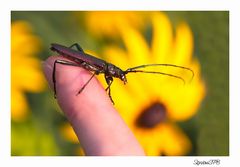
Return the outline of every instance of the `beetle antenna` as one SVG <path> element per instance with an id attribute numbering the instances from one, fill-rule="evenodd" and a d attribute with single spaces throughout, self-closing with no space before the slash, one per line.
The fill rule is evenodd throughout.
<path id="1" fill-rule="evenodd" d="M 130 73 L 135 73 L 140 72 L 144 73 L 159 74 L 168 76 L 176 78 L 181 80 L 182 81 L 183 81 L 184 86 L 185 84 L 185 80 L 181 77 L 174 75 L 166 73 L 153 71 L 149 71 L 137 70 L 133 70 L 129 71 L 130 70 L 126 71 L 125 70 L 125 74 Z"/>
<path id="2" fill-rule="evenodd" d="M 182 80 L 184 79 L 178 76 L 166 73 L 158 72 L 151 71 L 137 70 L 135 69 L 143 68 L 151 66 L 168 66 L 172 67 L 179 68 L 190 71 L 192 74 L 192 78 L 191 76 L 190 83 L 194 77 L 194 71 L 191 69 L 187 67 L 175 65 L 173 64 L 145 64 L 147 65 L 142 65 L 130 68 L 128 68 L 125 72 L 126 74 L 130 72 L 138 72 L 158 74 L 167 75 L 173 77 L 178 78 Z"/>

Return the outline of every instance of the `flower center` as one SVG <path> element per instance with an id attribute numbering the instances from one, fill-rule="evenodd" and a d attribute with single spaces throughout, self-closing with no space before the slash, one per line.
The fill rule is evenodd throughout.
<path id="1" fill-rule="evenodd" d="M 145 128 L 152 128 L 161 122 L 165 120 L 166 116 L 166 109 L 164 105 L 160 103 L 153 103 L 152 105 L 143 110 L 139 116 L 136 121 L 137 126 Z"/>

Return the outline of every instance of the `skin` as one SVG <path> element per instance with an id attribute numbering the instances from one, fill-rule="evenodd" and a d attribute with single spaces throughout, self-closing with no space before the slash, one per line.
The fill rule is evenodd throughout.
<path id="1" fill-rule="evenodd" d="M 57 64 L 56 73 L 57 100 L 59 105 L 72 126 L 82 145 L 86 155 L 94 155 L 98 156 L 105 155 L 145 155 L 143 150 L 132 133 L 118 113 L 114 108 L 106 92 L 95 76 L 78 97 L 76 94 L 92 75 L 89 71 L 79 67 L 69 66 Z M 61 58 L 58 56 L 50 56 L 43 64 L 44 73 L 51 88 L 53 88 L 52 76 L 54 60 Z M 65 60 L 62 56 L 61 60 Z"/>

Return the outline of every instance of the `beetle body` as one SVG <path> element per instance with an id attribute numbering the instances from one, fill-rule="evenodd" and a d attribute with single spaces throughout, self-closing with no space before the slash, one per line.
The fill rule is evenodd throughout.
<path id="1" fill-rule="evenodd" d="M 179 76 L 159 71 L 152 71 L 142 70 L 142 68 L 146 68 L 152 66 L 165 66 L 179 68 L 190 71 L 192 74 L 192 79 L 194 75 L 194 72 L 189 68 L 181 66 L 170 64 L 147 64 L 134 67 L 128 69 L 124 71 L 122 70 L 118 67 L 101 59 L 95 57 L 84 52 L 82 48 L 76 43 L 68 47 L 58 44 L 53 43 L 52 45 L 51 43 L 51 50 L 66 58 L 68 60 L 61 60 L 59 59 L 54 62 L 53 72 L 52 79 L 53 77 L 54 88 L 55 98 L 56 96 L 56 78 L 55 73 L 56 69 L 56 65 L 59 64 L 74 66 L 81 67 L 89 71 L 93 72 L 93 74 L 90 78 L 78 92 L 77 95 L 81 93 L 94 76 L 102 73 L 105 77 L 105 79 L 108 85 L 106 89 L 111 100 L 113 102 L 112 97 L 111 99 L 110 87 L 113 81 L 113 77 L 118 78 L 124 82 L 125 85 L 127 83 L 126 74 L 131 73 L 144 73 L 159 74 L 177 78 L 183 81 L 184 85 L 186 83 L 185 82 L 183 78 Z M 71 48 L 75 46 L 77 50 Z"/>
<path id="2" fill-rule="evenodd" d="M 107 76 L 111 77 L 109 76 L 115 77 L 121 79 L 125 84 L 127 81 L 124 71 L 122 70 L 118 67 L 101 59 L 95 57 L 85 53 L 84 52 L 83 50 L 79 51 L 74 50 L 68 47 L 58 44 L 51 44 L 51 50 L 54 51 L 58 53 L 64 57 L 74 62 L 87 70 L 91 70 L 92 72 L 103 73 Z"/>

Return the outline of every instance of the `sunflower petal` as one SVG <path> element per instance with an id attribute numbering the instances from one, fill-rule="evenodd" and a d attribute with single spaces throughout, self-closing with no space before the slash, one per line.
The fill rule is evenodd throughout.
<path id="1" fill-rule="evenodd" d="M 16 89 L 13 89 L 12 87 L 11 92 L 11 116 L 12 120 L 17 121 L 23 121 L 26 117 L 29 112 L 28 113 L 28 108 L 27 101 L 25 96 L 20 90 Z"/>
<path id="2" fill-rule="evenodd" d="M 176 126 L 172 124 L 166 124 L 165 123 L 164 128 L 162 131 L 164 138 L 164 146 L 163 151 L 164 155 L 175 156 L 182 155 L 186 155 L 190 151 L 192 146 L 190 141 L 188 137 L 184 134 L 182 130 Z"/>
<path id="3" fill-rule="evenodd" d="M 180 24 L 179 24 L 176 29 L 176 36 L 174 44 L 173 53 L 173 57 L 170 58 L 174 60 L 174 64 L 179 64 L 184 65 L 189 63 L 191 59 L 193 51 L 193 36 L 191 31 L 188 25 L 184 22 Z"/>
<path id="4" fill-rule="evenodd" d="M 126 47 L 127 47 L 127 52 L 129 57 L 130 63 L 133 67 L 134 66 L 145 64 L 148 64 L 150 61 L 149 56 L 150 54 L 148 45 L 143 36 L 136 30 L 129 26 L 125 25 L 121 25 L 120 32 L 121 30 L 122 37 Z"/>
<path id="5" fill-rule="evenodd" d="M 74 143 L 79 143 L 79 141 L 72 127 L 69 123 L 66 123 L 62 125 L 60 129 L 62 135 L 65 139 Z"/>
<path id="6" fill-rule="evenodd" d="M 19 61 L 17 65 L 16 64 L 13 70 L 12 68 L 12 76 L 11 74 L 12 79 L 12 83 L 13 85 L 17 85 L 18 88 L 19 86 L 22 90 L 36 92 L 42 91 L 45 87 L 46 85 L 45 80 L 43 74 L 40 70 L 40 67 L 39 62 L 37 59 L 33 58 L 28 58 L 23 61 Z"/>
<path id="7" fill-rule="evenodd" d="M 171 25 L 170 21 L 167 16 L 163 13 L 162 13 L 156 12 L 158 13 L 154 13 L 152 17 L 153 30 L 152 47 L 152 54 L 154 57 L 154 62 L 157 63 L 170 63 L 165 60 L 169 55 L 171 50 L 173 39 L 173 34 Z"/>

